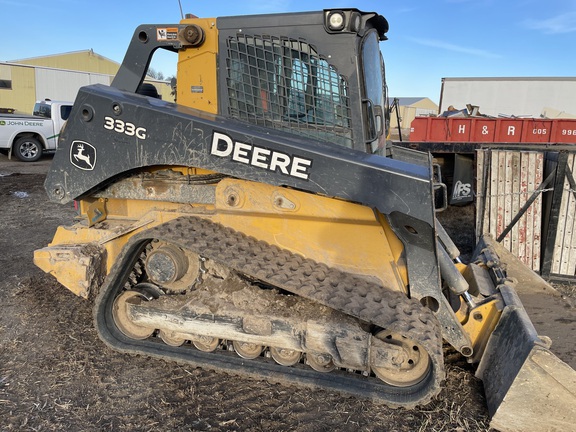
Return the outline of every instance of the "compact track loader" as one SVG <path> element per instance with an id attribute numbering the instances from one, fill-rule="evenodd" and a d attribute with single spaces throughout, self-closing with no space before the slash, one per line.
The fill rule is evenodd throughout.
<path id="1" fill-rule="evenodd" d="M 574 387 L 550 376 L 566 365 L 552 355 L 544 339 L 538 337 L 515 292 L 513 278 L 506 271 L 488 238 L 472 264 L 460 264 L 458 251 L 435 217 L 432 161 L 428 155 L 386 146 L 387 115 L 385 74 L 378 42 L 385 40 L 389 25 L 381 15 L 350 9 L 314 12 L 205 19 L 190 16 L 176 24 L 138 26 L 125 58 L 111 86 L 95 85 L 80 89 L 44 186 L 52 202 L 77 202 L 79 217 L 74 225 L 58 228 L 52 244 L 35 252 L 35 263 L 79 296 L 94 300 L 94 321 L 101 339 L 116 351 L 140 354 L 258 378 L 350 393 L 396 407 L 411 408 L 428 403 L 440 390 L 444 377 L 443 340 L 477 366 L 486 386 L 489 408 L 502 429 L 518 427 L 511 420 L 541 428 L 543 416 L 559 429 L 573 426 L 575 415 L 549 393 L 574 401 Z M 165 49 L 178 53 L 177 104 L 138 94 L 154 50 Z M 534 405 L 507 409 L 507 397 L 522 395 L 524 383 L 550 386 Z M 535 355 L 543 366 L 535 371 Z"/>

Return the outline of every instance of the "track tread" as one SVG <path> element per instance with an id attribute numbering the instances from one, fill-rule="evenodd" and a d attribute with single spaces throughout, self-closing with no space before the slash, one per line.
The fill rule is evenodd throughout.
<path id="1" fill-rule="evenodd" d="M 144 354 L 152 354 L 143 347 L 139 348 L 133 344 L 129 346 L 113 336 L 110 321 L 105 318 L 108 301 L 125 285 L 121 273 L 130 255 L 140 243 L 154 238 L 172 242 L 183 248 L 188 248 L 209 259 L 219 262 L 244 274 L 353 316 L 363 321 L 400 333 L 424 346 L 431 358 L 433 366 L 433 377 L 428 380 L 427 387 L 411 396 L 392 400 L 385 397 L 380 401 L 392 406 L 403 406 L 409 408 L 427 403 L 438 393 L 445 374 L 444 368 L 440 327 L 432 312 L 416 300 L 407 298 L 404 294 L 379 285 L 360 276 L 344 272 L 306 258 L 205 219 L 194 217 L 181 217 L 140 233 L 131 238 L 116 261 L 96 301 L 95 308 L 95 318 L 101 338 L 116 350 L 133 353 L 140 351 Z M 315 380 L 314 386 L 333 388 L 323 377 Z M 298 369 L 283 367 L 289 375 L 294 375 Z M 157 357 L 170 358 L 169 354 L 151 353 Z M 374 398 L 375 390 L 365 392 L 368 397 Z M 362 385 L 353 394 L 363 394 Z M 258 375 L 251 370 L 250 376 Z M 192 363 L 202 363 L 193 359 Z"/>

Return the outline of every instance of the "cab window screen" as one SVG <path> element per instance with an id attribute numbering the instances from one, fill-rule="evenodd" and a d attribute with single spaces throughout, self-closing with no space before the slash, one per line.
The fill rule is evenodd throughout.
<path id="1" fill-rule="evenodd" d="M 310 45 L 302 41 L 271 37 L 239 35 L 228 39 L 227 82 L 229 105 L 229 114 L 233 117 L 267 127 L 289 131 L 300 135 L 334 143 L 352 148 L 352 138 L 348 88 L 345 78 L 339 74 L 333 66 L 319 56 Z"/>

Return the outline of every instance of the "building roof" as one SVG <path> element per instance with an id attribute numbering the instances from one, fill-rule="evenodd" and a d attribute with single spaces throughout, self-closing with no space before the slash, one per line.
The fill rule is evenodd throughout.
<path id="1" fill-rule="evenodd" d="M 116 74 L 120 66 L 120 64 L 96 53 L 92 49 L 70 52 L 10 61 L 14 64 L 41 67 L 45 67 L 63 70 L 67 70 L 94 73 L 112 75 Z"/>
<path id="2" fill-rule="evenodd" d="M 446 77 L 442 78 L 442 81 L 505 81 L 503 82 L 510 81 L 576 81 L 576 77 L 569 76 L 543 77 L 533 77 L 528 76 L 524 77 Z"/>
<path id="3" fill-rule="evenodd" d="M 47 59 L 57 57 L 69 56 L 73 55 L 82 54 L 87 54 L 94 57 L 119 65 L 119 63 L 106 57 L 94 52 L 93 49 L 88 49 L 84 50 L 81 50 L 62 53 L 51 54 L 47 55 L 27 58 L 11 60 L 8 60 L 9 63 L 21 63 L 26 64 L 31 61 L 35 61 L 43 59 Z"/>

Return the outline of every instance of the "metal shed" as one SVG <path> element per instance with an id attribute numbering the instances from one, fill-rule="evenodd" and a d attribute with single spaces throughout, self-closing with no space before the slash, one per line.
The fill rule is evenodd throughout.
<path id="1" fill-rule="evenodd" d="M 442 82 L 440 98 L 440 112 L 446 111 L 450 105 L 459 108 L 464 108 L 468 104 L 479 106 L 482 114 L 497 116 L 501 114 L 531 117 L 540 117 L 542 113 L 547 113 L 548 117 L 560 117 L 566 115 L 570 117 L 576 116 L 576 77 L 465 77 L 442 78 Z"/>

